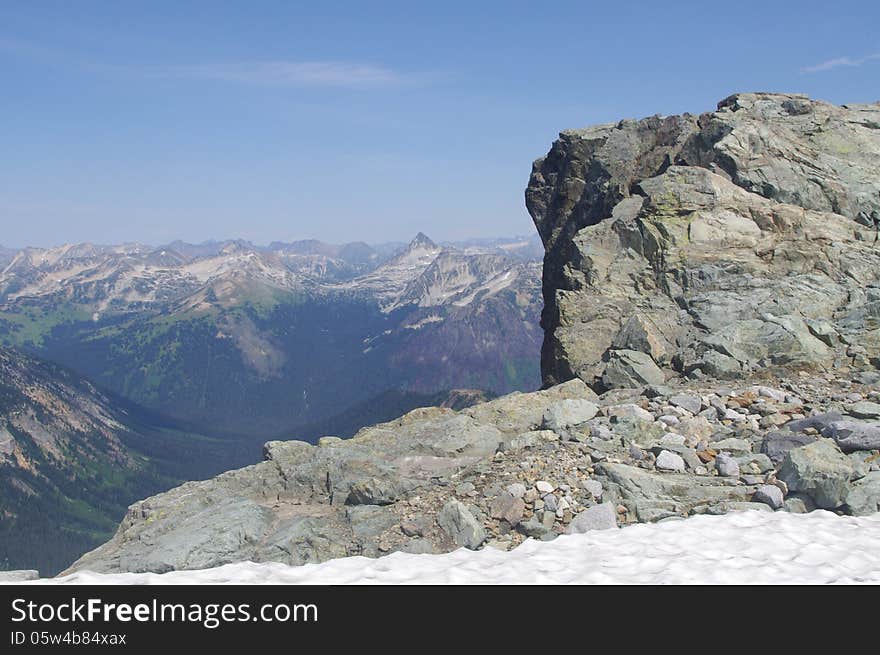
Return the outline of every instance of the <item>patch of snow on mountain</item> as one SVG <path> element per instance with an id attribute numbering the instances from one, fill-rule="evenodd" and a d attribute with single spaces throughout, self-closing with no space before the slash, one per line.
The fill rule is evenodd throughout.
<path id="1" fill-rule="evenodd" d="M 409 284 L 430 266 L 443 250 L 424 235 L 420 233 L 403 251 L 371 272 L 347 282 L 330 287 L 340 290 L 372 293 L 381 300 L 388 301 L 383 309 L 388 312 L 397 306 L 392 300 L 404 291 Z"/>
<path id="2" fill-rule="evenodd" d="M 488 547 L 476 552 L 464 549 L 441 555 L 396 553 L 377 559 L 353 557 L 294 567 L 281 564 L 242 562 L 199 571 L 181 571 L 162 574 L 98 574 L 82 571 L 62 578 L 36 581 L 45 584 L 239 584 L 547 584 L 833 584 L 880 583 L 880 513 L 867 517 L 842 517 L 823 510 L 801 515 L 778 512 L 741 511 L 719 516 L 705 516 L 560 537 L 550 542 L 528 540 L 510 553 Z"/>

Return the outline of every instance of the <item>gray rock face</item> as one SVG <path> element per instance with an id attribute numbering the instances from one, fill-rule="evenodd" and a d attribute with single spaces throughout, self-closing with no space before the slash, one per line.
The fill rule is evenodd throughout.
<path id="1" fill-rule="evenodd" d="M 593 530 L 601 530 L 617 528 L 617 515 L 613 504 L 609 503 L 602 503 L 588 508 L 576 516 L 571 523 L 567 531 L 568 534 L 581 534 Z"/>
<path id="2" fill-rule="evenodd" d="M 477 549 L 486 539 L 486 533 L 482 526 L 466 507 L 457 500 L 450 500 L 443 508 L 437 518 L 438 523 L 450 536 L 456 544 L 471 549 Z"/>
<path id="3" fill-rule="evenodd" d="M 880 302 L 880 249 L 873 248 L 873 230 L 858 217 L 879 210 L 880 148 L 880 104 L 836 106 L 797 95 L 750 93 L 731 96 L 707 114 L 649 118 L 562 132 L 546 157 L 535 161 L 525 200 L 545 245 L 542 371 L 547 384 L 579 377 L 595 388 L 660 384 L 660 372 L 733 379 L 758 371 L 822 370 L 841 363 L 869 369 L 880 356 L 880 331 L 875 324 Z M 849 354 L 841 338 L 864 349 Z"/>
<path id="4" fill-rule="evenodd" d="M 813 443 L 790 450 L 785 456 L 778 473 L 778 478 L 786 483 L 791 491 L 801 492 L 809 496 L 820 509 L 836 509 L 846 503 L 849 491 L 849 483 L 855 476 L 855 468 L 853 462 L 841 452 L 834 442 L 828 439 L 819 439 Z"/>

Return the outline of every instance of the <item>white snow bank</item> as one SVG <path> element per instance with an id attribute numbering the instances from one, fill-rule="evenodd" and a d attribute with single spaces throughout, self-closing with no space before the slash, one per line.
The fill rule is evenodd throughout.
<path id="1" fill-rule="evenodd" d="M 256 584 L 556 584 L 755 584 L 880 583 L 880 513 L 861 518 L 843 517 L 822 510 L 803 515 L 778 512 L 743 511 L 720 516 L 705 516 L 560 537 L 551 542 L 528 541 L 509 553 L 490 548 L 479 551 L 460 550 L 441 555 L 395 553 L 378 559 L 352 557 L 295 567 L 274 563 L 242 562 L 199 571 L 181 571 L 162 574 L 97 574 L 83 571 L 60 579 L 36 581 L 40 583 L 79 584 L 214 584 L 233 583 Z"/>

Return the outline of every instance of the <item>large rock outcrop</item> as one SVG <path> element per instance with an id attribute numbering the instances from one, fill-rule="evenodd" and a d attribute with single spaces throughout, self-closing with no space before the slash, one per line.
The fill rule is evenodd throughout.
<path id="1" fill-rule="evenodd" d="M 662 375 L 679 374 L 734 379 L 753 374 L 854 365 L 862 369 L 880 363 L 880 244 L 875 246 L 875 219 L 880 218 L 880 105 L 836 106 L 799 95 L 755 93 L 730 96 L 712 113 L 631 120 L 561 133 L 546 157 L 535 161 L 526 196 L 527 205 L 545 245 L 542 373 L 548 386 L 578 376 L 597 390 L 654 383 Z"/>

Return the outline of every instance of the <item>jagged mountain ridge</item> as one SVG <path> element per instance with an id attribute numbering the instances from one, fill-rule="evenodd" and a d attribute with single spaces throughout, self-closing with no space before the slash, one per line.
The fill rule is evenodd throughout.
<path id="1" fill-rule="evenodd" d="M 385 258 L 367 244 L 355 243 L 336 246 L 313 240 L 290 243 L 274 242 L 267 247 L 259 247 L 245 241 L 209 242 L 195 246 L 179 242 L 156 248 L 135 244 L 104 246 L 83 243 L 43 249 L 33 248 L 4 252 L 10 259 L 0 272 L 0 308 L 37 299 L 68 301 L 95 307 L 98 318 L 104 312 L 140 311 L 147 305 L 161 306 L 167 303 L 186 304 L 186 297 L 230 279 L 247 279 L 279 290 L 317 294 L 350 291 L 382 301 L 395 300 L 394 307 L 410 303 L 410 299 L 395 299 L 432 264 L 462 260 L 478 265 L 484 258 L 496 268 L 511 267 L 513 258 L 504 257 L 508 251 L 517 252 L 531 244 L 524 240 L 484 240 L 477 243 L 461 242 L 463 248 L 439 246 L 420 232 L 412 241 L 390 258 Z M 480 275 L 472 275 L 470 282 L 480 282 Z"/>
<path id="2" fill-rule="evenodd" d="M 155 249 L 132 245 L 109 247 L 85 244 L 45 250 L 23 249 L 0 275 L 0 342 L 34 351 L 73 368 L 119 394 L 174 417 L 199 422 L 205 429 L 271 436 L 322 420 L 393 389 L 426 395 L 463 387 L 498 393 L 536 387 L 538 378 L 533 356 L 541 339 L 536 319 L 540 311 L 539 264 L 508 256 L 491 242 L 472 245 L 467 252 L 439 246 L 421 233 L 406 247 L 387 259 L 358 244 L 336 247 L 312 241 L 258 248 L 242 241 L 205 244 L 194 250 L 183 244 Z M 353 263 L 342 280 L 327 272 L 342 252 L 371 269 L 355 275 Z"/>

